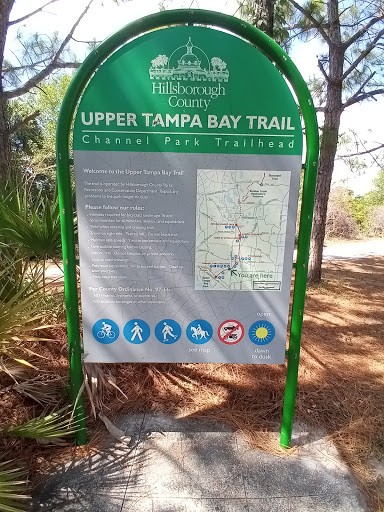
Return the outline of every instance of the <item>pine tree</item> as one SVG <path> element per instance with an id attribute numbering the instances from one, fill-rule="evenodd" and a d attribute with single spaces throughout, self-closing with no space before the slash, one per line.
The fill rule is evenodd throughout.
<path id="1" fill-rule="evenodd" d="M 343 112 L 354 104 L 373 99 L 384 93 L 383 61 L 384 35 L 384 0 L 310 0 L 303 5 L 294 0 L 287 0 L 294 9 L 293 15 L 289 16 L 284 20 L 280 19 L 278 26 L 273 30 L 289 34 L 283 42 L 285 46 L 296 38 L 307 39 L 311 37 L 319 37 L 326 47 L 326 52 L 318 57 L 318 64 L 322 77 L 312 83 L 315 98 L 318 102 L 317 110 L 324 113 L 318 170 L 318 175 L 311 242 L 311 250 L 308 273 L 308 283 L 319 284 L 321 277 L 322 255 L 325 233 L 328 199 L 340 133 L 340 122 Z M 253 1 L 249 0 L 246 4 L 249 9 L 255 2 L 260 6 L 264 5 L 268 0 Z"/>
<path id="2" fill-rule="evenodd" d="M 27 93 L 37 86 L 46 78 L 57 69 L 70 68 L 77 68 L 79 64 L 68 46 L 76 29 L 88 11 L 94 0 L 90 0 L 73 25 L 64 39 L 60 39 L 55 33 L 47 37 L 41 34 L 33 34 L 28 38 L 22 40 L 23 51 L 19 58 L 20 63 L 16 66 L 5 60 L 4 55 L 7 33 L 10 26 L 24 22 L 33 16 L 41 12 L 49 5 L 59 0 L 50 0 L 37 9 L 18 19 L 11 19 L 11 12 L 15 0 L 0 0 L 0 131 L 0 180 L 5 178 L 10 174 L 11 156 L 11 142 L 15 134 L 25 125 L 32 123 L 39 116 L 39 111 L 32 112 L 24 117 L 17 116 L 16 120 L 11 118 L 9 114 L 13 110 L 8 106 L 11 99 L 18 98 Z"/>

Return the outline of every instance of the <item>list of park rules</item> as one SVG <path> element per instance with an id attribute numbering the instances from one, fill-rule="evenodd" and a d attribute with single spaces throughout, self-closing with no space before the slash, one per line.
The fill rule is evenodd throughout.
<path id="1" fill-rule="evenodd" d="M 93 305 L 139 305 L 143 308 L 164 303 L 173 280 L 171 275 L 178 270 L 183 270 L 186 263 L 191 268 L 190 254 L 184 255 L 185 262 L 180 256 L 180 247 L 188 247 L 193 243 L 183 235 L 185 222 L 180 206 L 185 174 L 184 169 L 156 169 L 101 166 L 83 166 L 83 203 L 80 207 L 80 237 L 82 268 L 88 268 L 86 280 L 88 284 L 87 297 Z M 171 282 L 167 283 L 163 273 L 169 273 Z M 84 266 L 84 257 L 88 263 Z"/>
<path id="2" fill-rule="evenodd" d="M 133 296 L 130 292 L 139 291 L 121 287 L 118 282 L 127 277 L 127 268 L 132 272 L 146 275 L 149 279 L 144 281 L 146 287 L 145 291 L 150 291 L 149 277 L 147 273 L 148 269 L 174 269 L 183 267 L 167 262 L 175 256 L 171 247 L 175 244 L 189 244 L 188 240 L 183 239 L 180 229 L 185 222 L 174 213 L 162 213 L 165 209 L 161 202 L 174 201 L 174 197 L 180 193 L 178 182 L 184 175 L 184 170 L 112 169 L 96 169 L 84 168 L 84 174 L 90 178 L 84 180 L 84 197 L 89 200 L 85 205 L 88 229 L 88 253 L 92 260 L 92 270 L 93 278 L 111 281 L 111 287 L 91 287 L 98 294 L 95 303 L 109 302 L 112 291 L 114 298 L 114 302 L 131 304 Z M 137 295 L 141 299 L 146 298 L 152 300 L 141 300 L 142 303 L 157 303 L 156 295 Z M 157 211 L 153 212 L 149 205 L 156 196 Z M 154 259 L 162 261 L 154 263 Z M 97 202 L 101 199 L 103 204 Z"/>

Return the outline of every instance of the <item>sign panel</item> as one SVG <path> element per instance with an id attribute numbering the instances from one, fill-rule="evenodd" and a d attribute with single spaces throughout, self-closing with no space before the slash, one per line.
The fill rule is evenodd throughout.
<path id="1" fill-rule="evenodd" d="M 283 363 L 284 359 L 302 151 L 302 128 L 297 106 L 284 79 L 274 65 L 253 46 L 241 39 L 216 29 L 192 26 L 179 26 L 150 32 L 121 47 L 100 66 L 84 91 L 75 119 L 74 148 L 79 234 L 84 349 L 86 362 L 194 362 Z"/>

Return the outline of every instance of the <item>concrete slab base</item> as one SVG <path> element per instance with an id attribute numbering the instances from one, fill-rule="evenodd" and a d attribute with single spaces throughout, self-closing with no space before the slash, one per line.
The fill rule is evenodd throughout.
<path id="1" fill-rule="evenodd" d="M 341 459 L 334 445 L 327 441 L 318 433 L 307 433 L 304 428 L 296 427 L 294 441 L 298 446 L 294 456 L 276 456 L 251 448 L 241 434 L 233 432 L 226 426 L 193 419 L 174 419 L 159 413 L 144 413 L 122 417 L 117 426 L 132 438 L 131 445 L 113 444 L 95 454 L 56 469 L 35 492 L 33 511 L 75 512 L 89 510 L 93 512 L 292 512 L 367 512 L 367 507 L 348 469 Z"/>

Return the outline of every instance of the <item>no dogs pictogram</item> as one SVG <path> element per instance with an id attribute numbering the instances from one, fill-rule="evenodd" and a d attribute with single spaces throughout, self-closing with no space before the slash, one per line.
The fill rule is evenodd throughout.
<path id="1" fill-rule="evenodd" d="M 244 335 L 244 329 L 243 325 L 239 322 L 235 320 L 227 320 L 220 325 L 218 329 L 218 336 L 221 342 L 225 344 L 232 345 L 236 344 L 241 341 Z"/>

